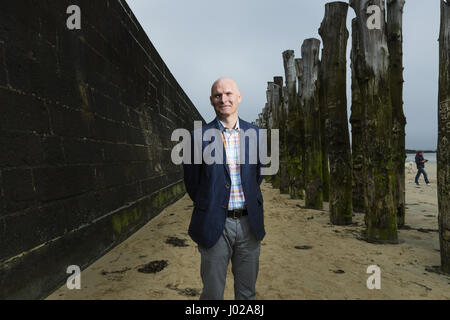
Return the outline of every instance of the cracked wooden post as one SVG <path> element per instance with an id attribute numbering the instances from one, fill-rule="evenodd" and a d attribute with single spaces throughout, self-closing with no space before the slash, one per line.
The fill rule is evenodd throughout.
<path id="1" fill-rule="evenodd" d="M 284 69 L 285 73 L 286 89 L 287 93 L 286 97 L 288 105 L 287 109 L 286 130 L 286 154 L 287 176 L 288 181 L 289 179 L 288 187 L 289 191 L 292 183 L 292 177 L 289 173 L 292 159 L 293 149 L 295 147 L 292 134 L 294 133 L 295 129 L 293 126 L 293 120 L 295 116 L 297 107 L 296 102 L 297 98 L 296 79 L 296 72 L 294 50 L 287 50 L 282 53 Z"/>
<path id="2" fill-rule="evenodd" d="M 281 76 L 275 76 L 273 77 L 273 81 L 278 87 L 278 96 L 281 102 L 282 93 L 283 83 L 283 77 Z"/>
<path id="3" fill-rule="evenodd" d="M 296 105 L 295 112 L 290 114 L 289 119 L 290 120 L 288 129 L 289 133 L 289 138 L 288 151 L 290 155 L 289 164 L 290 188 L 289 190 L 291 199 L 304 199 L 304 174 L 303 170 L 304 148 L 304 117 L 301 104 L 301 90 L 300 90 L 303 74 L 303 67 L 301 58 L 294 59 L 297 79 L 299 86 L 296 99 Z"/>
<path id="4" fill-rule="evenodd" d="M 296 157 L 300 142 L 298 138 L 299 133 L 299 129 L 297 121 L 298 116 L 297 93 L 297 74 L 294 50 L 287 50 L 282 53 L 285 73 L 287 97 L 288 103 L 286 139 L 286 155 L 287 177 L 289 181 L 288 188 L 291 198 L 297 199 L 302 198 L 298 191 L 296 186 L 298 183 L 298 174 Z"/>
<path id="5" fill-rule="evenodd" d="M 263 129 L 267 129 L 267 150 L 271 150 L 271 130 L 273 122 L 272 116 L 271 103 L 270 104 L 271 98 L 271 94 L 269 90 L 269 83 L 267 84 L 266 95 L 266 102 L 261 114 L 260 115 L 259 119 L 260 123 L 260 127 Z M 270 176 L 264 176 L 264 179 L 266 182 L 270 182 L 272 177 Z"/>
<path id="6" fill-rule="evenodd" d="M 289 194 L 289 187 L 290 181 L 288 171 L 288 159 L 287 142 L 287 138 L 288 110 L 288 90 L 286 86 L 283 86 L 282 89 L 281 110 L 282 110 L 281 114 L 280 133 L 280 170 L 279 168 L 280 176 L 280 181 L 279 188 L 281 194 Z"/>
<path id="7" fill-rule="evenodd" d="M 274 99 L 275 99 L 274 103 L 277 109 L 277 116 L 278 120 L 276 129 L 279 129 L 279 159 L 280 163 L 279 170 L 277 174 L 274 178 L 274 182 L 273 187 L 280 189 L 280 193 L 288 194 L 289 185 L 289 181 L 287 173 L 286 162 L 286 127 L 287 111 L 285 107 L 285 99 L 283 91 L 283 77 L 279 76 L 276 76 L 273 78 L 274 82 Z"/>
<path id="8" fill-rule="evenodd" d="M 322 209 L 323 205 L 322 180 L 322 159 L 321 146 L 320 123 L 320 116 L 318 96 L 318 85 L 319 59 L 320 40 L 312 38 L 304 40 L 301 48 L 303 65 L 303 76 L 301 89 L 302 91 L 302 105 L 304 113 L 305 136 L 305 159 L 304 163 L 305 181 L 305 204 L 306 208 Z"/>
<path id="9" fill-rule="evenodd" d="M 278 129 L 278 124 L 277 109 L 274 103 L 274 82 L 267 82 L 266 99 L 267 100 L 266 105 L 266 116 L 268 128 L 269 129 L 268 134 L 268 146 L 267 150 L 271 149 L 270 129 Z M 265 179 L 273 184 L 271 186 L 275 186 L 276 182 L 276 175 L 272 176 L 266 176 Z"/>
<path id="10" fill-rule="evenodd" d="M 361 94 L 358 82 L 357 75 L 362 73 L 362 57 L 356 17 L 352 21 L 352 37 L 351 60 L 351 70 L 352 74 L 351 79 L 351 90 L 352 98 L 350 122 L 351 123 L 352 145 L 352 199 L 353 211 L 359 213 L 366 213 L 367 205 L 365 197 L 364 187 L 365 172 L 364 167 L 363 136 L 364 127 L 363 126 L 364 105 L 361 100 Z"/>
<path id="11" fill-rule="evenodd" d="M 361 100 L 365 107 L 363 142 L 364 157 L 366 161 L 365 170 L 365 191 L 367 202 L 367 212 L 365 217 L 367 228 L 367 241 L 382 243 L 398 243 L 397 222 L 397 215 L 394 203 L 394 169 L 392 159 L 392 106 L 389 91 L 389 55 L 387 43 L 384 0 L 350 0 L 350 4 L 356 13 L 357 23 L 363 62 L 363 68 L 357 76 L 361 95 Z M 375 10 L 368 10 L 370 5 Z"/>
<path id="12" fill-rule="evenodd" d="M 319 30 L 323 42 L 322 59 L 320 68 L 321 80 L 320 84 L 322 98 L 326 107 L 326 129 L 328 144 L 328 153 L 330 168 L 330 179 L 329 202 L 330 220 L 332 224 L 347 225 L 352 223 L 352 160 L 348 128 L 346 84 L 346 52 L 349 33 L 346 27 L 346 21 L 348 9 L 348 4 L 343 2 L 333 2 L 325 4 L 325 15 Z"/>
<path id="13" fill-rule="evenodd" d="M 283 118 L 282 101 L 280 81 L 282 85 L 283 77 L 274 77 L 274 82 L 269 82 L 270 102 L 272 113 L 272 119 L 273 117 L 272 126 L 273 129 L 278 129 L 280 134 L 280 139 L 279 143 L 280 149 L 280 168 L 276 174 L 271 177 L 271 183 L 274 188 L 280 188 L 281 165 L 282 163 L 281 143 L 282 137 L 281 138 L 283 124 L 282 126 Z"/>
<path id="14" fill-rule="evenodd" d="M 439 42 L 439 76 L 438 137 L 437 167 L 438 187 L 438 201 L 439 213 L 438 217 L 441 261 L 441 267 L 443 272 L 450 274 L 450 3 L 441 0 L 441 20 Z"/>
<path id="15" fill-rule="evenodd" d="M 272 116 L 271 121 L 268 121 L 273 125 L 275 118 L 273 114 L 274 107 L 272 104 L 273 87 L 273 83 L 271 82 L 267 82 L 266 97 L 267 102 L 266 103 L 266 117 Z"/>
<path id="16" fill-rule="evenodd" d="M 283 176 L 282 182 L 280 185 L 280 193 L 290 193 L 292 180 L 289 172 L 292 150 L 292 139 L 290 130 L 292 115 L 295 114 L 296 104 L 296 75 L 294 50 L 287 50 L 282 53 L 286 85 L 284 90 L 286 91 L 284 102 L 287 103 L 285 135 L 285 149 L 284 147 L 285 155 L 284 168 L 282 172 Z"/>
<path id="17" fill-rule="evenodd" d="M 321 140 L 322 150 L 322 171 L 323 193 L 323 201 L 328 202 L 330 198 L 329 195 L 330 178 L 329 173 L 328 142 L 325 123 L 326 123 L 327 115 L 326 97 L 323 91 L 322 81 L 320 69 L 319 67 L 319 97 L 320 119 Z"/>
<path id="18" fill-rule="evenodd" d="M 405 136 L 405 131 L 406 119 L 403 110 L 403 50 L 402 24 L 403 8 L 406 0 L 387 0 L 387 7 L 388 11 L 387 18 L 387 32 L 390 61 L 389 69 L 390 73 L 390 90 L 393 113 L 393 158 L 395 177 L 395 202 L 397 213 L 397 223 L 399 228 L 405 225 L 405 161 L 406 157 Z"/>
<path id="19" fill-rule="evenodd" d="M 280 107 L 280 96 L 279 89 L 278 85 L 274 82 L 269 82 L 270 102 L 273 118 L 273 128 L 279 129 L 280 123 L 280 116 L 281 112 Z"/>
<path id="20" fill-rule="evenodd" d="M 294 50 L 287 50 L 282 53 L 283 58 L 283 62 L 285 73 L 288 103 L 288 116 L 295 112 L 296 108 L 297 92 L 296 85 L 297 87 L 296 80 L 296 70 L 295 61 Z"/>

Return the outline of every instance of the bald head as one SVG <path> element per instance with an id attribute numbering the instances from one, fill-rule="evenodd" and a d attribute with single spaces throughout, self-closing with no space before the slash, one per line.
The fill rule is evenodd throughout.
<path id="1" fill-rule="evenodd" d="M 214 82 L 211 88 L 211 97 L 213 94 L 214 90 L 216 86 L 223 84 L 227 84 L 231 86 L 238 92 L 240 92 L 236 83 L 233 79 L 226 77 L 221 77 Z"/>

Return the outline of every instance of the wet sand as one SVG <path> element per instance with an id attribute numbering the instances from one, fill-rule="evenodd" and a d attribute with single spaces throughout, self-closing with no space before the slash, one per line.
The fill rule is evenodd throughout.
<path id="1" fill-rule="evenodd" d="M 426 169 L 432 186 L 426 186 L 421 178 L 421 186 L 414 185 L 415 167 L 411 174 L 406 169 L 406 225 L 410 228 L 399 230 L 399 245 L 372 244 L 360 239 L 360 234 L 363 229 L 364 219 L 363 214 L 355 214 L 353 218 L 354 224 L 349 226 L 334 226 L 330 224 L 326 202 L 323 211 L 303 209 L 304 200 L 291 200 L 288 195 L 280 195 L 279 190 L 271 188 L 270 184 L 263 182 L 262 189 L 264 201 L 266 236 L 262 242 L 256 299 L 292 300 L 297 299 L 450 299 L 450 277 L 430 271 L 429 267 L 440 265 L 436 175 L 436 164 L 427 164 Z M 169 207 L 133 235 L 90 266 L 81 273 L 81 290 L 69 290 L 65 284 L 46 299 L 198 299 L 202 286 L 200 276 L 200 255 L 195 243 L 188 236 L 187 231 L 192 210 L 192 202 L 186 194 L 182 199 Z M 366 284 L 369 275 L 366 269 L 371 265 L 378 265 L 381 271 L 381 289 L 368 290 Z M 160 262 L 152 267 L 164 267 L 161 271 L 154 273 L 142 273 L 137 270 L 153 261 L 167 261 L 167 266 Z M 228 272 L 224 299 L 234 299 L 231 263 Z"/>

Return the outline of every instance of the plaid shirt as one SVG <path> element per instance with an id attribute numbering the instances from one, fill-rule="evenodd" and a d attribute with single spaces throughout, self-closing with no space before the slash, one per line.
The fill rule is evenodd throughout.
<path id="1" fill-rule="evenodd" d="M 217 119 L 219 128 L 222 132 L 223 142 L 224 142 L 227 161 L 230 173 L 231 181 L 230 195 L 230 199 L 228 205 L 228 210 L 239 209 L 243 209 L 245 206 L 245 198 L 241 181 L 240 168 L 239 154 L 240 150 L 240 134 L 239 119 L 238 119 L 234 129 L 229 129 L 224 127 L 223 123 Z"/>

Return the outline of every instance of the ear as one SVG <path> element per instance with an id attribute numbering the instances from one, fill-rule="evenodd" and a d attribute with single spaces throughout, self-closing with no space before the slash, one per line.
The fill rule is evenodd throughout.
<path id="1" fill-rule="evenodd" d="M 238 94 L 238 103 L 240 103 L 242 99 L 242 96 L 240 91 Z"/>
<path id="2" fill-rule="evenodd" d="M 214 106 L 213 102 L 213 98 L 211 95 L 210 97 L 210 102 L 211 106 L 215 107 Z"/>

